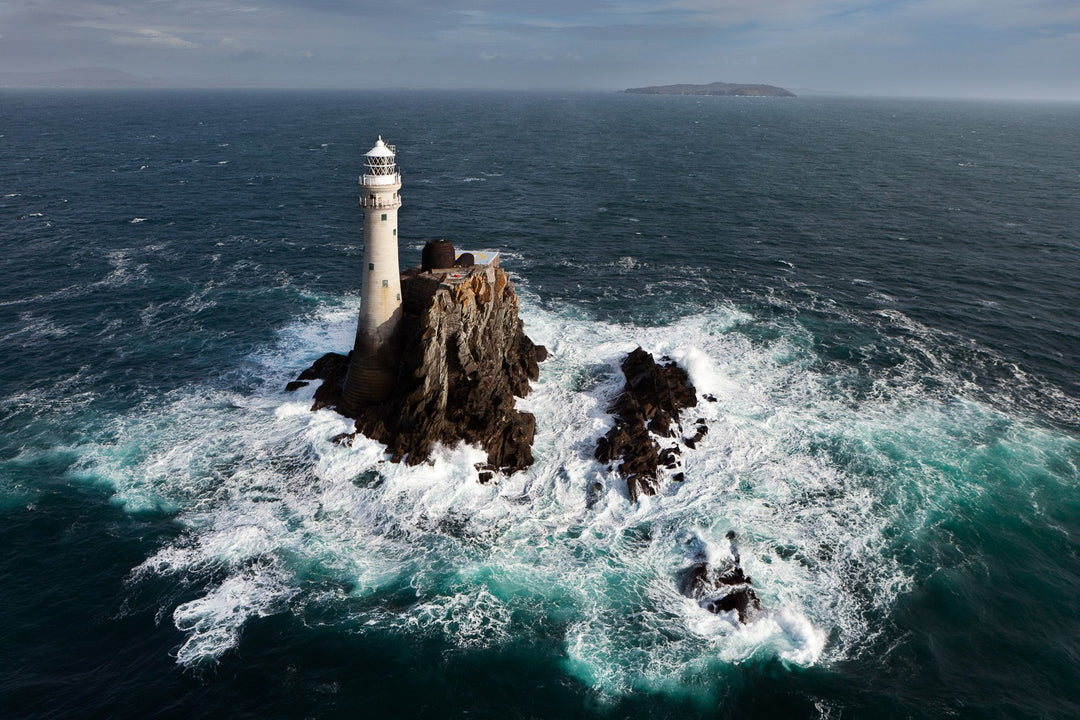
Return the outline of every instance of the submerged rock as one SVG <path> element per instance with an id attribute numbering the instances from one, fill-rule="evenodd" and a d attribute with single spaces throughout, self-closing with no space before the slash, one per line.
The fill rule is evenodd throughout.
<path id="1" fill-rule="evenodd" d="M 488 454 L 488 469 L 511 473 L 533 464 L 531 447 L 536 428 L 534 415 L 516 410 L 514 397 L 524 397 L 530 390 L 529 381 L 539 378 L 539 362 L 548 356 L 545 348 L 535 345 L 523 331 L 517 295 L 506 273 L 498 266 L 478 266 L 452 273 L 411 270 L 402 277 L 403 312 L 401 361 L 394 391 L 385 401 L 361 407 L 352 413 L 356 431 L 386 444 L 392 461 L 414 465 L 427 461 L 437 444 L 453 446 L 462 441 L 481 446 Z M 300 380 L 323 378 L 323 385 L 316 390 L 313 410 L 330 406 L 341 412 L 341 397 L 348 368 L 348 356 L 330 352 L 301 374 Z"/>
<path id="2" fill-rule="evenodd" d="M 635 501 L 642 495 L 654 495 L 659 489 L 659 468 L 677 469 L 681 450 L 676 443 L 662 449 L 655 438 L 676 438 L 680 436 L 679 414 L 682 409 L 697 406 L 696 392 L 685 371 L 668 358 L 662 358 L 663 364 L 657 363 L 651 354 L 638 347 L 625 358 L 621 367 L 627 382 L 610 409 L 617 419 L 614 427 L 598 441 L 594 456 L 601 462 L 618 471 L 626 478 L 630 499 Z M 698 420 L 697 434 L 686 443 L 690 447 L 708 431 L 703 420 Z M 681 473 L 675 473 L 681 481 Z"/>

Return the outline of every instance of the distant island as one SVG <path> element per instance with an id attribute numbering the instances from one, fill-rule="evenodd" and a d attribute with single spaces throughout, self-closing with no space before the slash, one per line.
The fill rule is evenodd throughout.
<path id="1" fill-rule="evenodd" d="M 794 93 L 782 88 L 770 85 L 758 84 L 742 84 L 718 82 L 707 84 L 678 84 L 625 89 L 623 92 L 637 94 L 680 95 L 732 96 L 753 97 L 796 97 Z"/>

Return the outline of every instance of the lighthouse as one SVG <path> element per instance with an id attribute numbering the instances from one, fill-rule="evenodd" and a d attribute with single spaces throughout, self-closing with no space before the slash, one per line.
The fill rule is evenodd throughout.
<path id="1" fill-rule="evenodd" d="M 402 318 L 397 215 L 401 202 L 400 194 L 401 180 L 396 165 L 394 146 L 386 144 L 380 136 L 374 146 L 365 156 L 365 173 L 359 178 L 360 192 L 359 202 L 364 214 L 363 234 L 364 244 L 361 289 L 361 305 L 356 335 L 342 400 L 345 411 L 355 410 L 364 404 L 384 400 L 391 392 L 395 382 L 399 357 L 398 330 Z"/>

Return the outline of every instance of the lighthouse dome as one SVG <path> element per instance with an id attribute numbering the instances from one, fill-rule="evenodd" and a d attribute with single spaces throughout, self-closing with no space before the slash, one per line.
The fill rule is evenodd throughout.
<path id="1" fill-rule="evenodd" d="M 375 145 L 371 150 L 367 152 L 365 156 L 369 158 L 393 158 L 395 154 L 393 146 L 386 145 L 380 135 Z"/>
<path id="2" fill-rule="evenodd" d="M 361 179 L 361 185 L 391 185 L 400 181 L 395 159 L 395 146 L 386 144 L 379 135 L 376 145 L 365 154 L 366 173 Z"/>

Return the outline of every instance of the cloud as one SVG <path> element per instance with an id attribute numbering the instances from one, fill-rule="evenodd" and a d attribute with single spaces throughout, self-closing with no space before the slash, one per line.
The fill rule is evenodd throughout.
<path id="1" fill-rule="evenodd" d="M 142 28 L 134 30 L 114 31 L 109 37 L 109 42 L 116 45 L 121 45 L 147 47 L 156 47 L 189 50 L 199 48 L 200 44 L 189 41 L 167 32 L 149 28 Z"/>
<path id="2" fill-rule="evenodd" d="M 1080 3 L 1075 0 L 660 0 L 397 0 L 391 3 L 326 0 L 0 0 L 0 67 L 24 70 L 49 70 L 77 66 L 108 66 L 134 73 L 218 79 L 223 68 L 245 84 L 356 84 L 465 87 L 549 87 L 556 82 L 579 88 L 613 88 L 662 82 L 755 81 L 841 91 L 888 90 L 881 78 L 903 84 L 905 90 L 930 82 L 959 84 L 1003 70 L 995 58 L 1020 57 L 1028 71 L 1053 78 L 1063 90 L 1073 86 L 1060 67 L 1080 67 Z"/>
<path id="3" fill-rule="evenodd" d="M 900 5 L 898 14 L 919 23 L 936 22 L 949 22 L 975 28 L 999 28 L 1016 29 L 1040 27 L 1070 27 L 1077 28 L 1080 24 L 1080 4 L 1069 0 L 911 0 Z"/>

